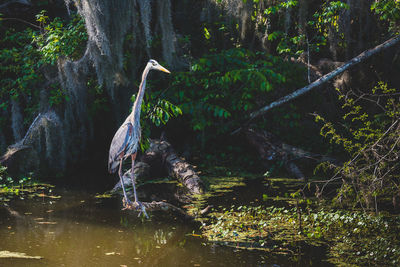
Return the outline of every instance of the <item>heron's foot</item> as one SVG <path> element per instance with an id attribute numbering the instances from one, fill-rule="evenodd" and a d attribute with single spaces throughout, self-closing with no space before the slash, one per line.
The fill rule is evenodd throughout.
<path id="1" fill-rule="evenodd" d="M 127 198 L 124 197 L 122 201 L 124 209 L 123 207 L 123 210 L 128 209 L 132 209 L 133 206 L 134 208 L 134 202 L 133 202 Z"/>
<path id="2" fill-rule="evenodd" d="M 142 213 L 144 214 L 147 219 L 149 218 L 148 214 L 147 214 L 145 206 L 139 201 L 136 201 L 132 204 L 136 206 L 136 208 L 139 212 L 138 217 L 140 217 Z"/>

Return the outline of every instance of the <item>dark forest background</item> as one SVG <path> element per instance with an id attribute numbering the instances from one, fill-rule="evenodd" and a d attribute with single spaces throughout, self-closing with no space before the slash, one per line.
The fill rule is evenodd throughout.
<path id="1" fill-rule="evenodd" d="M 173 73 L 169 76 L 156 73 L 150 73 L 142 114 L 143 136 L 142 151 L 146 150 L 149 138 L 158 138 L 163 131 L 173 145 L 187 160 L 208 168 L 222 165 L 233 169 L 268 175 L 291 175 L 282 160 L 273 158 L 267 162 L 250 143 L 243 132 L 230 134 L 244 125 L 256 131 L 266 131 L 282 142 L 302 150 L 335 159 L 321 164 L 293 156 L 289 159 L 308 177 L 339 180 L 342 184 L 337 199 L 349 199 L 366 207 L 373 207 L 375 202 L 399 199 L 399 105 L 400 63 L 398 46 L 394 46 L 370 58 L 309 93 L 274 109 L 246 124 L 252 112 L 314 81 L 364 51 L 382 43 L 398 34 L 400 18 L 400 2 L 391 0 L 374 1 L 286 0 L 152 0 L 113 1 L 105 0 L 60 1 L 13 0 L 0 3 L 0 115 L 0 151 L 10 173 L 23 175 L 32 172 L 39 176 L 54 180 L 79 171 L 106 173 L 108 150 L 112 136 L 129 112 L 140 82 L 141 73 L 148 59 L 154 58 Z"/>

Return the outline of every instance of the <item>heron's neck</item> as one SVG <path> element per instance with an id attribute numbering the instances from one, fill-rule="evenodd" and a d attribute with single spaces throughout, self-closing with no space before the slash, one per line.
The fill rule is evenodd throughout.
<path id="1" fill-rule="evenodd" d="M 146 66 L 146 67 L 142 75 L 142 80 L 140 84 L 138 93 L 136 97 L 136 99 L 133 105 L 132 111 L 129 117 L 129 119 L 133 125 L 135 121 L 140 122 L 140 114 L 142 102 L 144 95 L 146 84 L 146 79 L 148 74 L 150 70 L 150 67 Z"/>

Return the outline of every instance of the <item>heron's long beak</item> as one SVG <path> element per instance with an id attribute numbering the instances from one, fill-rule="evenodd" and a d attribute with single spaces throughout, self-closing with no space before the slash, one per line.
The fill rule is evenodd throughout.
<path id="1" fill-rule="evenodd" d="M 165 72 L 170 74 L 170 71 L 160 65 L 158 66 L 158 70 Z"/>

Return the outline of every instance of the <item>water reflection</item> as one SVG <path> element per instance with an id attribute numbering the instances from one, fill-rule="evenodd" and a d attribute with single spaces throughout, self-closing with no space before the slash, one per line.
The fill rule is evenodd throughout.
<path id="1" fill-rule="evenodd" d="M 0 266 L 138 266 L 259 266 L 264 265 L 264 254 L 245 251 L 237 252 L 233 249 L 204 243 L 202 239 L 187 234 L 198 230 L 198 225 L 184 221 L 171 214 L 163 212 L 153 213 L 153 219 L 144 222 L 134 214 L 120 210 L 120 201 L 116 199 L 108 199 L 100 200 L 82 193 L 70 193 L 64 192 L 59 200 L 37 198 L 23 201 L 16 201 L 11 204 L 12 208 L 21 214 L 21 218 L 9 215 L 0 217 L 0 251 L 22 252 L 32 256 L 43 256 L 42 260 L 26 259 L 0 259 Z"/>

